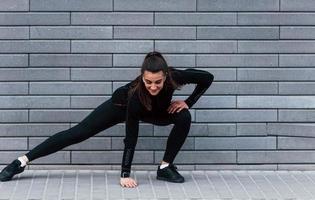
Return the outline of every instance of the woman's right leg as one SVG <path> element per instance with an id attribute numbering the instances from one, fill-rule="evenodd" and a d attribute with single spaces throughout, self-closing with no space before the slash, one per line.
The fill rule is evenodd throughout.
<path id="1" fill-rule="evenodd" d="M 106 101 L 93 110 L 93 111 L 80 122 L 76 125 L 70 129 L 59 132 L 51 136 L 43 142 L 28 152 L 26 155 L 29 161 L 51 154 L 60 150 L 70 145 L 78 143 L 85 140 L 106 129 L 112 126 L 125 120 L 126 108 L 118 106 L 113 104 L 111 98 Z"/>

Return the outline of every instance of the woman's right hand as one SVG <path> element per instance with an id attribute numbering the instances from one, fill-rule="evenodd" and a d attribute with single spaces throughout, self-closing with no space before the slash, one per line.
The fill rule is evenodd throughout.
<path id="1" fill-rule="evenodd" d="M 132 188 L 137 186 L 137 184 L 135 180 L 129 177 L 125 178 L 120 178 L 120 184 L 123 188 L 124 187 Z"/>

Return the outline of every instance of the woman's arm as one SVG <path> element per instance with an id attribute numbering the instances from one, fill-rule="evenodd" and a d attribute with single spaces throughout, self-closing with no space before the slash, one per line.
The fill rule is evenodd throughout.
<path id="1" fill-rule="evenodd" d="M 179 70 L 177 69 L 179 71 L 178 76 L 174 77 L 176 81 L 180 84 L 191 84 L 189 83 L 197 84 L 193 92 L 192 93 L 185 101 L 189 108 L 191 108 L 210 86 L 212 84 L 214 77 L 210 72 L 202 70 L 194 69 Z"/>
<path id="2" fill-rule="evenodd" d="M 124 139 L 124 143 L 125 145 L 124 150 L 121 167 L 121 177 L 129 177 L 130 175 L 131 166 L 135 149 L 138 137 L 139 125 L 139 106 L 135 106 L 138 104 L 137 103 L 136 101 L 135 103 L 133 98 L 128 102 L 127 106 L 126 121 L 125 123 L 126 127 L 126 134 Z"/>

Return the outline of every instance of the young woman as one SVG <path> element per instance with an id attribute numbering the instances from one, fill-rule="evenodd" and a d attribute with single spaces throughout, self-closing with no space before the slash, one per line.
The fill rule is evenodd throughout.
<path id="1" fill-rule="evenodd" d="M 75 126 L 67 130 L 62 131 L 53 135 L 21 157 L 19 157 L 3 169 L 0 174 L 0 181 L 10 181 L 13 176 L 24 171 L 25 166 L 31 161 L 36 159 L 58 151 L 70 145 L 81 142 L 93 136 L 102 131 L 119 123 L 125 122 L 126 126 L 126 134 L 123 141 L 125 145 L 122 159 L 120 185 L 124 187 L 133 187 L 137 186 L 136 181 L 130 177 L 131 166 L 138 136 L 139 120 L 157 125 L 164 126 L 171 124 L 175 124 L 174 125 L 168 137 L 166 149 L 163 159 L 157 170 L 157 179 L 171 182 L 180 183 L 184 182 L 184 177 L 179 174 L 176 166 L 172 163 L 183 144 L 189 132 L 191 123 L 191 116 L 188 109 L 192 107 L 200 97 L 210 86 L 213 81 L 214 76 L 210 73 L 206 71 L 194 69 L 179 70 L 168 66 L 162 55 L 158 51 L 147 53 L 143 62 L 140 75 L 134 80 L 115 90 L 111 98 L 100 105 L 95 109 L 85 118 Z M 191 95 L 185 100 L 171 100 L 175 89 L 180 89 L 181 86 L 190 83 L 197 84 Z"/>

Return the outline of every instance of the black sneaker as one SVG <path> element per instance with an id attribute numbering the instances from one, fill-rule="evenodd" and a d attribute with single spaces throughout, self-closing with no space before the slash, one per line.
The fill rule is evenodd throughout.
<path id="1" fill-rule="evenodd" d="M 17 159 L 15 160 L 4 168 L 0 173 L 0 181 L 7 181 L 11 180 L 13 176 L 20 173 L 24 171 L 25 167 L 25 166 L 23 167 L 19 166 L 21 165 L 21 162 Z"/>
<path id="2" fill-rule="evenodd" d="M 169 166 L 166 167 L 162 169 L 161 170 L 159 165 L 158 168 L 157 173 L 157 177 L 155 177 L 159 180 L 162 180 L 170 182 L 179 183 L 183 183 L 185 181 L 184 177 L 177 172 L 177 167 L 173 164 L 170 163 Z"/>

